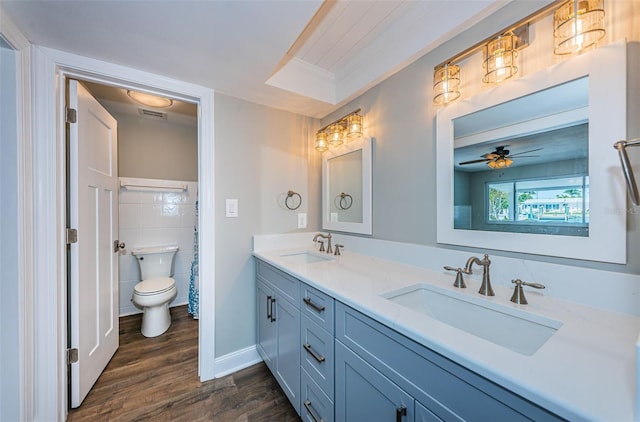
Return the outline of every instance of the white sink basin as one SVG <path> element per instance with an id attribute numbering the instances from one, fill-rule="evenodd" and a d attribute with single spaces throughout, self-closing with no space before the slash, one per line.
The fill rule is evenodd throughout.
<path id="1" fill-rule="evenodd" d="M 562 322 L 537 315 L 500 304 L 493 303 L 482 297 L 474 298 L 422 283 L 387 293 L 382 296 L 414 311 L 427 315 L 444 323 L 524 355 L 532 355 L 562 326 Z"/>
<path id="2" fill-rule="evenodd" d="M 323 255 L 319 253 L 315 253 L 309 251 L 280 255 L 285 258 L 290 262 L 296 264 L 307 264 L 319 262 L 324 262 L 334 260 L 335 258 L 327 254 Z"/>

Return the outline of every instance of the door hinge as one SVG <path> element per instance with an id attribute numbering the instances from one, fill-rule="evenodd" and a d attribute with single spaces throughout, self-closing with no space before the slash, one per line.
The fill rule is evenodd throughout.
<path id="1" fill-rule="evenodd" d="M 77 110 L 72 108 L 67 108 L 66 111 L 66 122 L 69 123 L 76 123 L 77 121 Z"/>
<path id="2" fill-rule="evenodd" d="M 67 349 L 67 364 L 71 364 L 79 362 L 78 361 L 78 349 L 76 348 L 69 348 L 71 349 Z"/>
<path id="3" fill-rule="evenodd" d="M 78 234 L 77 229 L 71 228 L 67 228 L 66 231 L 66 243 L 69 244 L 77 243 L 78 239 Z"/>

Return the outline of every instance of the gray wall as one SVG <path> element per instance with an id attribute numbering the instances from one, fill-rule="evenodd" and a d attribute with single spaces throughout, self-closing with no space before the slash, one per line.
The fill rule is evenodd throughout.
<path id="1" fill-rule="evenodd" d="M 18 149 L 16 103 L 16 57 L 14 51 L 0 45 L 0 197 L 2 201 L 0 208 L 0 238 L 2 242 L 0 249 L 0 272 L 2 291 L 0 298 L 0 376 L 0 421 L 19 420 L 19 354 L 16 349 L 19 344 L 18 308 L 19 298 L 18 258 L 16 240 L 18 236 L 18 198 L 17 185 L 18 181 L 17 154 Z"/>
<path id="2" fill-rule="evenodd" d="M 539 2 L 511 2 L 488 18 L 460 34 L 322 120 L 323 126 L 356 108 L 361 108 L 366 120 L 365 132 L 374 139 L 373 164 L 373 238 L 478 252 L 470 248 L 440 245 L 436 241 L 436 131 L 435 118 L 437 109 L 432 102 L 432 80 L 434 67 L 478 41 L 484 39 L 539 8 Z M 636 256 L 640 250 L 640 212 L 630 206 L 628 214 L 628 265 L 619 265 L 498 251 L 491 251 L 492 254 L 623 272 L 640 273 L 640 263 Z M 639 84 L 633 58 L 628 64 L 628 80 L 632 85 L 630 91 L 637 101 Z M 640 131 L 630 112 L 629 137 L 640 136 Z M 634 33 L 626 35 L 631 39 L 637 36 L 637 28 Z M 632 43 L 630 50 L 637 49 Z M 507 89 L 508 82 L 503 85 Z"/>
<path id="3" fill-rule="evenodd" d="M 171 180 L 198 181 L 198 150 L 197 121 L 194 119 L 191 125 L 114 112 L 110 112 L 118 122 L 118 169 L 120 177 L 134 177 Z"/>
<path id="4" fill-rule="evenodd" d="M 319 215 L 320 205 L 320 156 L 313 148 L 309 148 L 309 140 L 320 124 L 317 120 L 259 105 L 220 94 L 215 94 L 215 201 L 217 205 L 215 226 L 216 249 L 216 357 L 221 356 L 255 344 L 256 319 L 254 262 L 251 255 L 252 235 L 317 230 L 320 225 Z M 290 189 L 302 194 L 302 204 L 297 211 L 288 210 L 283 203 L 285 194 Z M 225 218 L 224 205 L 227 198 L 239 199 L 239 217 Z M 308 212 L 308 229 L 297 230 L 297 212 Z"/>

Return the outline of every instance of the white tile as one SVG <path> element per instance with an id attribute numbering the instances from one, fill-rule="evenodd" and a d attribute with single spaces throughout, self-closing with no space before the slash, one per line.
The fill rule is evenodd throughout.
<path id="1" fill-rule="evenodd" d="M 191 269 L 191 265 L 193 258 L 193 250 L 180 250 L 176 255 L 174 262 L 174 273 L 178 274 L 179 273 L 183 273 L 190 274 Z"/>
<path id="2" fill-rule="evenodd" d="M 183 204 L 187 202 L 188 196 L 187 192 L 183 191 L 184 192 L 165 192 L 163 195 L 163 203 L 166 204 Z"/>
<path id="3" fill-rule="evenodd" d="M 122 229 L 131 228 L 135 228 L 140 226 L 140 205 L 131 203 L 120 203 L 119 210 L 119 228 Z"/>
<path id="4" fill-rule="evenodd" d="M 124 203 L 129 204 L 136 204 L 141 202 L 140 193 L 141 192 L 133 191 L 129 191 L 126 189 L 120 189 L 119 192 L 119 203 L 122 204 Z"/>

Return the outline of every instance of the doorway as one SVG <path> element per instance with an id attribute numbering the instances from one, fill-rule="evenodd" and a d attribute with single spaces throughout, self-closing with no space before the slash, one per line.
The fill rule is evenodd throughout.
<path id="1" fill-rule="evenodd" d="M 78 102 L 75 120 L 70 125 L 67 159 L 70 181 L 67 190 L 72 196 L 67 208 L 73 217 L 79 208 L 89 221 L 102 206 L 85 203 L 104 196 L 104 210 L 98 212 L 103 216 L 87 227 L 77 227 L 77 216 L 68 227 L 79 228 L 78 245 L 71 245 L 68 296 L 69 345 L 81 357 L 70 365 L 70 408 L 79 407 L 118 347 L 118 318 L 143 311 L 131 299 L 134 287 L 141 280 L 138 264 L 131 252 L 137 248 L 165 245 L 178 246 L 171 273 L 178 295 L 169 303 L 170 307 L 189 304 L 193 315 L 197 317 L 197 248 L 198 234 L 194 229 L 197 225 L 198 131 L 197 104 L 166 97 L 155 97 L 145 93 L 141 101 L 135 91 L 94 82 L 69 80 L 69 101 L 76 98 L 76 92 L 83 92 L 83 100 Z M 89 183 L 87 192 L 94 192 L 94 180 L 110 180 L 105 196 L 88 194 L 81 202 L 72 199 L 86 191 L 77 188 Z M 107 226 L 95 232 L 114 234 L 107 236 L 97 236 L 94 240 L 109 244 L 114 242 L 119 246 L 110 252 L 109 246 L 98 247 L 92 252 L 91 234 L 103 221 Z M 90 260 L 99 250 L 109 264 L 104 267 L 102 258 L 91 265 Z M 79 160 L 83 157 L 89 167 L 85 172 Z M 92 289 L 93 284 L 112 287 Z M 95 274 L 106 274 L 93 281 Z M 85 258 L 78 260 L 78 254 L 84 254 Z M 105 129 L 110 125 L 114 126 L 111 131 Z M 85 180 L 77 180 L 86 173 Z"/>
<path id="2" fill-rule="evenodd" d="M 33 237 L 27 246 L 33 251 L 34 265 L 32 300 L 34 328 L 40 334 L 34 338 L 34 349 L 38 351 L 31 366 L 36 391 L 34 405 L 38 414 L 55 415 L 61 420 L 65 419 L 68 399 L 66 369 L 67 365 L 67 334 L 65 188 L 65 159 L 64 86 L 67 78 L 86 80 L 103 84 L 139 90 L 197 103 L 198 107 L 198 144 L 199 162 L 198 177 L 200 181 L 199 210 L 200 233 L 199 240 L 199 254 L 209 258 L 200 262 L 200 303 L 198 371 L 201 381 L 215 378 L 215 288 L 214 171 L 213 90 L 208 88 L 130 68 L 46 48 L 35 48 L 31 53 L 33 71 L 32 98 L 37 98 L 32 107 L 34 149 L 33 160 L 33 195 L 39 199 L 38 206 L 33 213 Z"/>

